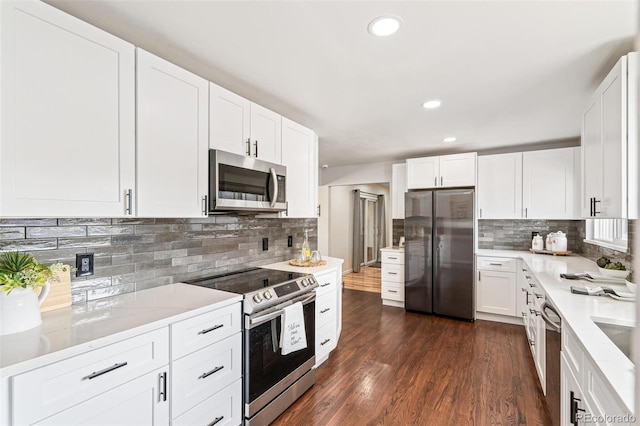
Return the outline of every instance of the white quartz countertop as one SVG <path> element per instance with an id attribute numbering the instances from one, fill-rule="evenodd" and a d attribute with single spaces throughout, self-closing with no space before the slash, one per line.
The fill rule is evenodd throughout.
<path id="1" fill-rule="evenodd" d="M 0 336 L 0 377 L 4 377 L 59 360 L 165 326 L 171 323 L 192 317 L 202 313 L 238 302 L 243 299 L 240 295 L 186 284 L 179 283 L 145 290 L 51 311 L 42 314 L 43 323 L 38 327 L 24 332 Z"/>
<path id="2" fill-rule="evenodd" d="M 341 268 L 344 261 L 343 259 L 323 256 L 323 260 L 327 260 L 327 264 L 321 266 L 313 267 L 302 267 L 294 266 L 290 265 L 288 261 L 279 262 L 267 265 L 260 266 L 263 268 L 283 271 L 292 272 L 312 274 L 316 274 L 331 270 L 337 268 Z"/>
<path id="3" fill-rule="evenodd" d="M 404 247 L 394 246 L 387 246 L 389 247 L 382 248 L 381 251 L 396 252 L 404 252 Z"/>
<path id="4" fill-rule="evenodd" d="M 632 302 L 616 300 L 607 296 L 587 296 L 570 293 L 570 286 L 593 287 L 600 285 L 610 287 L 617 291 L 629 292 L 624 284 L 598 284 L 585 281 L 567 280 L 559 277 L 560 273 L 571 273 L 588 272 L 593 275 L 600 275 L 596 263 L 590 260 L 576 255 L 564 256 L 552 256 L 521 251 L 493 250 L 480 249 L 475 252 L 479 256 L 521 258 L 535 275 L 546 293 L 561 315 L 563 320 L 562 326 L 570 328 L 578 338 L 593 362 L 607 379 L 610 385 L 631 412 L 634 407 L 634 394 L 635 372 L 634 365 L 593 322 L 592 318 L 598 318 L 599 321 L 631 326 L 635 326 L 635 313 L 636 303 Z"/>

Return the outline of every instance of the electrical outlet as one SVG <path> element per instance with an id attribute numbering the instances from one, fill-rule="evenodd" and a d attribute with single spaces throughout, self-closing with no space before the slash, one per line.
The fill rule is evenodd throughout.
<path id="1" fill-rule="evenodd" d="M 290 234 L 287 238 L 287 247 L 293 247 L 293 238 Z"/>
<path id="2" fill-rule="evenodd" d="M 264 251 L 268 251 L 268 237 L 267 239 L 266 237 L 262 239 L 262 250 Z"/>
<path id="3" fill-rule="evenodd" d="M 80 253 L 76 255 L 76 277 L 87 276 L 94 274 L 94 253 Z"/>

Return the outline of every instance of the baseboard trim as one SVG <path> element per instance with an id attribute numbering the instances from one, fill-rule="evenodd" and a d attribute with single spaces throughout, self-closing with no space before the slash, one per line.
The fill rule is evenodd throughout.
<path id="1" fill-rule="evenodd" d="M 522 317 L 514 317 L 502 315 L 488 313 L 482 312 L 476 312 L 476 320 L 484 320 L 496 322 L 506 323 L 516 325 L 524 326 L 524 323 Z"/>

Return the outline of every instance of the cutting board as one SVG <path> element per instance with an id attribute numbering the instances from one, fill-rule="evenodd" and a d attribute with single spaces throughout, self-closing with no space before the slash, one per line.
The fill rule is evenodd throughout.
<path id="1" fill-rule="evenodd" d="M 71 305 L 71 278 L 70 273 L 71 269 L 68 265 L 64 265 L 68 268 L 66 272 L 60 272 L 59 274 L 60 281 L 58 282 L 53 281 L 50 286 L 50 290 L 47 297 L 40 307 L 41 312 L 45 312 L 69 306 Z"/>

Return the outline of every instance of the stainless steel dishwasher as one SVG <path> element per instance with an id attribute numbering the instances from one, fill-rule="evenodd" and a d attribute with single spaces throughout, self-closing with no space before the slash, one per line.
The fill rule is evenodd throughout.
<path id="1" fill-rule="evenodd" d="M 546 399 L 551 415 L 553 425 L 560 425 L 560 389 L 561 337 L 562 319 L 554 306 L 547 299 L 541 306 L 541 316 L 546 324 L 545 341 L 545 355 Z"/>

